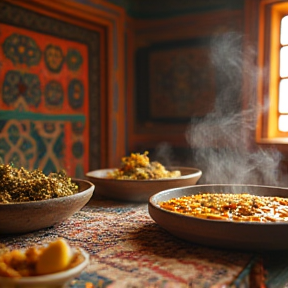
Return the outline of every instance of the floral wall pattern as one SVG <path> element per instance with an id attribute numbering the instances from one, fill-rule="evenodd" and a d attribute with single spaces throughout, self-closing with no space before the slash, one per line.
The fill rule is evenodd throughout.
<path id="1" fill-rule="evenodd" d="M 91 117 L 89 98 L 91 87 L 89 75 L 89 46 L 84 43 L 20 27 L 16 27 L 7 23 L 0 23 L 0 156 L 2 163 L 12 164 L 17 167 L 23 166 L 27 169 L 40 169 L 47 174 L 64 168 L 69 175 L 76 177 L 81 177 L 90 169 L 89 160 L 90 143 L 89 139 Z"/>

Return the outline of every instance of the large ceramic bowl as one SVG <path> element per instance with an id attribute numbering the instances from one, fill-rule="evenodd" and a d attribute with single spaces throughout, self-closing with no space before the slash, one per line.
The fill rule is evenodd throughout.
<path id="1" fill-rule="evenodd" d="M 79 185 L 79 192 L 73 195 L 45 200 L 27 202 L 17 203 L 0 204 L 0 234 L 14 234 L 31 232 L 33 231 L 52 226 L 61 222 L 68 218 L 78 211 L 89 201 L 93 194 L 94 186 L 91 182 L 85 180 L 75 179 L 71 180 Z"/>
<path id="2" fill-rule="evenodd" d="M 79 275 L 84 268 L 88 265 L 89 261 L 89 255 L 84 249 L 78 248 L 83 257 L 83 261 L 76 266 L 70 269 L 60 272 L 46 275 L 29 277 L 16 278 L 0 277 L 1 288 L 57 288 L 61 288 L 68 287 L 69 282 Z"/>
<path id="3" fill-rule="evenodd" d="M 256 222 L 234 222 L 230 221 L 202 219 L 177 213 L 160 208 L 159 202 L 166 201 L 172 198 L 176 198 L 196 194 L 200 192 L 223 193 L 248 193 L 261 196 L 273 196 L 288 197 L 288 189 L 284 188 L 252 185 L 230 185 L 200 185 L 189 187 L 165 190 L 154 195 L 150 198 L 148 207 L 150 216 L 163 228 L 175 236 L 182 239 L 199 244 L 217 247 L 226 248 L 250 250 L 288 250 L 288 222 L 268 222 L 264 223 Z"/>
<path id="4" fill-rule="evenodd" d="M 182 176 L 175 178 L 162 179 L 150 180 L 119 180 L 111 179 L 107 178 L 107 174 L 115 170 L 117 168 L 107 169 L 103 169 L 91 171 L 86 174 L 86 175 L 91 182 L 95 184 L 95 193 L 112 199 L 119 200 L 135 202 L 148 202 L 150 196 L 162 190 L 171 188 L 188 186 L 196 184 L 202 174 L 201 170 L 196 168 L 184 167 L 169 167 L 168 170 L 180 170 Z"/>

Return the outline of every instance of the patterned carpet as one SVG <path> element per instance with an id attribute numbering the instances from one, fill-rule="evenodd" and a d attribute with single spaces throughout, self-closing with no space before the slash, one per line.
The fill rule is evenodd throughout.
<path id="1" fill-rule="evenodd" d="M 97 199 L 92 199 L 89 204 L 80 211 L 58 226 L 19 236 L 11 236 L 1 237 L 0 241 L 12 248 L 23 248 L 33 245 L 46 243 L 59 237 L 65 237 L 71 246 L 80 246 L 90 253 L 90 264 L 79 277 L 71 282 L 69 288 L 85 288 L 87 283 L 93 283 L 91 287 L 128 288 L 148 287 L 152 288 L 191 287 L 210 287 L 217 288 L 228 287 L 241 272 L 251 259 L 251 254 L 232 251 L 224 251 L 196 245 L 177 239 L 160 228 L 149 216 L 147 205 L 143 204 L 129 204 Z"/>

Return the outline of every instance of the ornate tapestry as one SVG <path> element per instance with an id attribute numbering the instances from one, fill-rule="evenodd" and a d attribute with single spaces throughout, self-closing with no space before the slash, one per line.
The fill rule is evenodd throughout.
<path id="1" fill-rule="evenodd" d="M 137 116 L 140 122 L 150 121 L 164 123 L 176 123 L 187 122 L 194 118 L 203 117 L 212 110 L 215 104 L 216 84 L 215 69 L 211 63 L 209 56 L 209 38 L 195 38 L 181 41 L 157 43 L 147 47 L 141 48 L 137 51 L 137 112 Z"/>
<path id="2" fill-rule="evenodd" d="M 83 177 L 88 170 L 99 166 L 99 117 L 99 37 L 97 33 L 37 14 L 19 7 L 8 4 L 3 2 L 0 6 L 0 99 L 0 156 L 3 163 L 11 163 L 18 167 L 22 166 L 28 169 L 40 169 L 47 174 L 64 168 L 70 176 L 77 177 Z"/>

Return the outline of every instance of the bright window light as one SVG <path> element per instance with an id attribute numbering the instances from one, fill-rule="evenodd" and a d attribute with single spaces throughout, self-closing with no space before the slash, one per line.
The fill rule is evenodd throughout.
<path id="1" fill-rule="evenodd" d="M 288 132 L 288 115 L 280 115 L 278 125 L 279 130 L 283 132 Z"/>
<path id="2" fill-rule="evenodd" d="M 280 77 L 288 77 L 288 46 L 287 46 L 280 48 Z M 288 31 L 287 32 L 288 34 Z"/>
<path id="3" fill-rule="evenodd" d="M 280 39 L 281 45 L 288 45 L 288 16 L 286 16 L 282 18 L 281 23 Z"/>
<path id="4" fill-rule="evenodd" d="M 278 108 L 280 113 L 288 113 L 288 79 L 284 79 L 280 81 L 279 90 L 279 106 Z"/>

